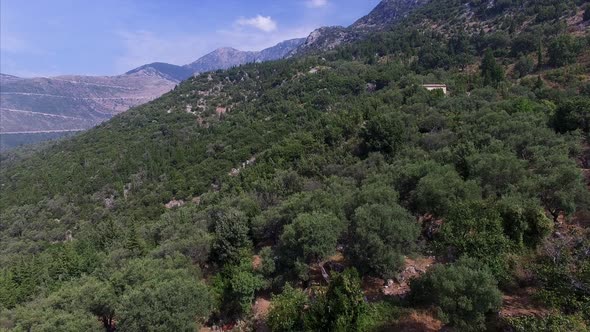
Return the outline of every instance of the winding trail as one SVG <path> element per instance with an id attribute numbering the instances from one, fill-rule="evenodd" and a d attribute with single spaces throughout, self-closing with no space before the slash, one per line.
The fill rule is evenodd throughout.
<path id="1" fill-rule="evenodd" d="M 4 132 L 0 132 L 0 135 L 17 134 L 29 134 L 48 133 L 52 133 L 71 132 L 77 132 L 86 130 L 88 129 L 64 129 L 62 130 L 53 130 L 33 131 L 24 131 Z"/>
<path id="2" fill-rule="evenodd" d="M 1 95 L 13 95 L 36 96 L 50 97 L 59 98 L 75 99 L 84 100 L 120 100 L 118 99 L 126 100 L 131 99 L 129 100 L 138 99 L 154 99 L 154 97 L 146 96 L 142 96 L 120 97 L 80 97 L 70 96 L 58 95 L 38 93 L 16 92 L 0 92 Z"/>

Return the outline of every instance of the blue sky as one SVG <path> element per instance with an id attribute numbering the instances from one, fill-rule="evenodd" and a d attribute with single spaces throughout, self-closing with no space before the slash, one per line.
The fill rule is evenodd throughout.
<path id="1" fill-rule="evenodd" d="M 331 25 L 348 25 L 367 13 L 378 4 L 378 0 L 109 0 L 0 0 L 0 72 L 24 77 L 39 76 L 51 76 L 67 74 L 106 75 L 120 74 L 143 64 L 158 61 L 180 64 L 189 63 L 218 47 L 229 46 L 244 50 L 259 50 L 287 39 L 303 37 L 317 27 Z"/>

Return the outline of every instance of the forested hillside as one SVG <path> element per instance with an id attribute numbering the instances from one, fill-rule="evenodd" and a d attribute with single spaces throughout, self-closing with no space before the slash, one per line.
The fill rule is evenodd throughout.
<path id="1" fill-rule="evenodd" d="M 589 15 L 584 1 L 541 0 L 432 0 L 387 29 L 328 52 L 202 74 L 185 81 L 159 99 L 119 115 L 87 132 L 35 150 L 18 150 L 0 155 L 0 330 L 31 331 L 188 331 L 200 329 L 296 331 L 437 331 L 444 327 L 454 331 L 587 331 L 590 326 L 590 200 L 587 178 L 590 161 L 590 54 Z M 450 92 L 425 90 L 425 83 L 446 84 Z"/>

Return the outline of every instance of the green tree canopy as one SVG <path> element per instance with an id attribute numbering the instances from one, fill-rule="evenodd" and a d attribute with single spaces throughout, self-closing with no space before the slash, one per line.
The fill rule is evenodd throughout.
<path id="1" fill-rule="evenodd" d="M 475 181 L 464 181 L 454 169 L 450 166 L 437 166 L 419 180 L 412 195 L 412 199 L 417 211 L 423 214 L 432 213 L 438 216 L 445 216 L 448 212 L 452 205 L 458 202 L 479 199 L 481 196 L 481 190 Z"/>
<path id="2" fill-rule="evenodd" d="M 482 77 L 485 85 L 495 85 L 500 82 L 504 80 L 504 70 L 502 65 L 498 64 L 491 49 L 487 49 L 484 55 L 480 68 Z"/>
<path id="3" fill-rule="evenodd" d="M 420 228 L 414 217 L 410 215 L 407 211 L 397 204 L 389 205 L 367 204 L 356 209 L 351 228 L 351 235 L 353 242 L 348 250 L 354 264 L 360 271 L 384 278 L 392 278 L 403 265 L 403 255 L 411 253 L 420 232 Z"/>
<path id="4" fill-rule="evenodd" d="M 309 310 L 305 317 L 305 329 L 309 331 L 357 331 L 361 330 L 363 319 L 367 311 L 367 307 L 361 287 L 360 280 L 358 273 L 354 270 L 349 269 L 338 275 L 331 281 L 326 294 L 320 294 Z"/>
<path id="5" fill-rule="evenodd" d="M 574 99 L 566 101 L 558 106 L 552 120 L 553 127 L 558 131 L 562 133 L 579 129 L 586 133 L 590 133 L 590 98 L 586 97 L 578 97 Z"/>
<path id="6" fill-rule="evenodd" d="M 304 331 L 304 322 L 305 308 L 308 302 L 307 295 L 301 290 L 293 288 L 291 285 L 287 284 L 284 288 L 282 293 L 278 295 L 273 295 L 271 303 L 271 307 L 267 317 L 267 323 L 272 331 L 283 332 L 300 331 Z"/>
<path id="7" fill-rule="evenodd" d="M 496 281 L 491 273 L 472 259 L 463 259 L 456 263 L 448 265 L 437 265 L 419 278 L 411 281 L 411 298 L 415 303 L 424 304 L 433 304 L 438 307 L 440 318 L 462 331 L 480 331 L 485 329 L 486 315 L 498 310 L 502 303 L 501 293 L 498 289 Z"/>
<path id="8" fill-rule="evenodd" d="M 548 47 L 549 64 L 556 67 L 564 66 L 575 62 L 575 61 L 580 49 L 578 42 L 575 38 L 569 35 L 561 35 L 553 40 Z"/>
<path id="9" fill-rule="evenodd" d="M 385 114 L 380 114 L 372 118 L 366 123 L 365 128 L 361 131 L 361 136 L 364 142 L 367 151 L 378 151 L 387 154 L 393 154 L 400 149 L 405 129 L 404 130 L 405 125 L 401 118 L 401 114 L 397 112 L 390 112 Z"/>
<path id="10" fill-rule="evenodd" d="M 443 222 L 439 235 L 438 240 L 441 245 L 458 257 L 468 256 L 479 259 L 483 263 L 488 265 L 496 275 L 501 275 L 505 269 L 504 257 L 509 248 L 509 241 L 505 235 L 502 223 L 502 219 L 498 211 L 492 206 L 483 202 L 475 202 L 466 203 L 462 202 L 454 205 Z"/>
<path id="11" fill-rule="evenodd" d="M 240 258 L 240 251 L 252 245 L 249 236 L 249 232 L 248 219 L 244 213 L 234 208 L 228 209 L 223 209 L 213 212 L 214 228 L 216 237 L 213 244 L 213 251 L 214 259 L 219 262 L 237 262 Z"/>
<path id="12" fill-rule="evenodd" d="M 293 260 L 299 258 L 308 263 L 315 262 L 323 259 L 335 251 L 337 242 L 341 235 L 345 226 L 341 219 L 330 213 L 318 212 L 299 214 L 292 224 L 285 226 L 283 233 L 280 239 L 280 246 L 284 256 Z"/>

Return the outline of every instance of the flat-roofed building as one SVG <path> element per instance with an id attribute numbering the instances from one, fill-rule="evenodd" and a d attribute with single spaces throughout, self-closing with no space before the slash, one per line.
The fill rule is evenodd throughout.
<path id="1" fill-rule="evenodd" d="M 445 95 L 448 93 L 448 89 L 446 84 L 423 84 L 422 86 L 429 91 L 438 90 L 442 90 Z"/>

